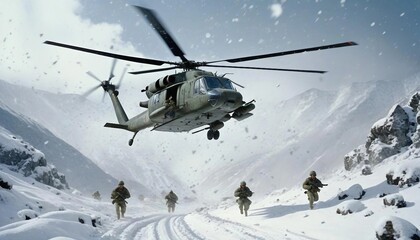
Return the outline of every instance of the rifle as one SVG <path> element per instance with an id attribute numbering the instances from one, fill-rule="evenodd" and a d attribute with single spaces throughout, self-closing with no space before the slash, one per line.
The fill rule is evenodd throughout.
<path id="1" fill-rule="evenodd" d="M 119 192 L 115 191 L 116 194 L 118 195 L 117 198 L 119 197 L 124 200 L 127 205 L 128 203 L 125 199 Z M 115 198 L 112 202 L 112 204 L 114 204 L 116 200 Z"/>

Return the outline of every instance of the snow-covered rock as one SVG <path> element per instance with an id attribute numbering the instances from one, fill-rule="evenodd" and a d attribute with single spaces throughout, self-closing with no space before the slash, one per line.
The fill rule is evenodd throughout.
<path id="1" fill-rule="evenodd" d="M 30 209 L 24 209 L 20 211 L 16 214 L 18 215 L 20 219 L 25 220 L 27 220 L 35 218 L 39 216 L 40 215 L 37 211 Z"/>
<path id="2" fill-rule="evenodd" d="M 8 166 L 8 168 L 14 171 L 19 172 L 26 177 L 33 177 L 35 180 L 59 189 L 68 189 L 69 187 L 64 174 L 58 172 L 56 168 L 52 165 L 48 164 L 44 154 L 25 141 L 7 133 L 4 129 L 0 128 L 0 163 Z"/>
<path id="3" fill-rule="evenodd" d="M 345 215 L 354 213 L 359 212 L 360 212 L 365 209 L 366 209 L 366 207 L 361 201 L 357 200 L 348 200 L 350 201 L 346 201 L 339 205 L 336 211 L 337 214 Z"/>
<path id="4" fill-rule="evenodd" d="M 342 192 L 340 188 L 340 192 L 337 195 L 338 199 L 341 200 L 348 198 L 348 197 L 356 200 L 360 200 L 365 194 L 365 192 L 361 185 L 359 184 L 354 184 L 348 189 L 343 191 Z"/>
<path id="5" fill-rule="evenodd" d="M 408 186 L 409 187 L 419 182 L 420 178 L 420 158 L 417 158 L 412 160 L 404 162 L 400 165 L 396 166 L 389 171 L 386 176 L 388 185 L 389 184 L 397 185 L 400 187 Z"/>
<path id="6" fill-rule="evenodd" d="M 344 160 L 345 169 L 349 170 L 353 169 L 357 166 L 364 165 L 374 166 L 381 162 L 385 159 L 400 153 L 402 148 L 418 144 L 420 137 L 419 138 L 418 120 L 415 119 L 420 119 L 418 115 L 418 99 L 420 95 L 417 91 L 410 99 L 408 105 L 402 106 L 398 104 L 393 106 L 386 117 L 379 120 L 372 126 L 370 133 L 364 146 L 362 145 L 345 155 Z M 361 170 L 365 170 L 363 174 L 370 173 L 364 168 Z"/>
<path id="7" fill-rule="evenodd" d="M 394 216 L 388 216 L 390 217 L 385 217 L 379 221 L 375 229 L 377 239 L 420 239 L 420 233 L 417 227 L 405 220 Z"/>
<path id="8" fill-rule="evenodd" d="M 385 206 L 397 206 L 399 208 L 406 207 L 407 205 L 405 201 L 403 196 L 399 194 L 391 194 L 393 195 L 388 195 L 384 197 L 383 202 Z"/>

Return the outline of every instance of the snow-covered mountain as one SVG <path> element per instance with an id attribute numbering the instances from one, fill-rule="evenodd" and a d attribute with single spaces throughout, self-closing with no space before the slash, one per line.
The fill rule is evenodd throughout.
<path id="1" fill-rule="evenodd" d="M 105 103 L 94 103 L 74 95 L 53 94 L 16 86 L 1 82 L 0 95 L 1 102 L 18 112 L 40 122 L 56 135 L 65 140 L 91 159 L 101 168 L 115 177 L 133 181 L 133 184 L 142 184 L 153 188 L 150 192 L 146 190 L 140 192 L 157 195 L 170 189 L 182 192 L 184 196 L 219 200 L 231 195 L 231 189 L 244 179 L 259 190 L 257 196 L 262 197 L 274 189 L 290 186 L 301 180 L 311 168 L 321 173 L 329 173 L 338 167 L 343 166 L 343 156 L 366 139 L 366 133 L 371 125 L 387 113 L 391 105 L 405 100 L 420 85 L 420 76 L 416 75 L 411 78 L 398 81 L 382 81 L 353 83 L 336 91 L 327 91 L 311 89 L 286 101 L 279 102 L 272 106 L 259 102 L 253 117 L 241 122 L 227 123 L 220 141 L 207 141 L 201 134 L 151 132 L 146 130 L 138 134 L 132 147 L 126 146 L 131 134 L 117 129 L 104 129 L 102 124 L 116 120 L 110 103 L 105 98 Z M 127 115 L 132 116 L 141 111 L 136 104 L 127 104 Z M 123 105 L 127 101 L 121 92 Z M 219 147 L 225 150 L 218 151 Z M 224 181 L 213 181 L 219 179 Z"/>
<path id="2" fill-rule="evenodd" d="M 336 130 L 350 129 L 363 135 L 350 149 L 363 143 L 368 135 L 373 151 L 392 147 L 399 150 L 370 165 L 370 173 L 360 174 L 366 162 L 344 170 L 344 154 L 336 161 L 330 163 L 329 174 L 318 173 L 320 181 L 330 184 L 320 192 L 320 201 L 316 203 L 315 210 L 309 210 L 307 198 L 300 186 L 309 171 L 322 165 L 323 159 L 312 165 L 304 161 L 300 163 L 301 169 L 305 174 L 288 188 L 277 188 L 272 176 L 262 174 L 279 169 L 279 164 L 268 159 L 280 156 L 281 151 L 274 151 L 270 154 L 260 155 L 265 161 L 254 161 L 255 154 L 241 161 L 232 161 L 217 172 L 208 172 L 201 184 L 191 189 L 200 189 L 207 185 L 207 196 L 215 195 L 224 200 L 215 205 L 207 205 L 181 197 L 175 214 L 167 214 L 163 199 L 146 199 L 142 201 L 135 197 L 130 198 L 125 220 L 114 221 L 114 208 L 108 200 L 100 201 L 51 188 L 33 181 L 7 169 L 0 169 L 1 179 L 13 185 L 12 189 L 0 189 L 0 205 L 7 209 L 0 219 L 0 239 L 21 239 L 27 238 L 40 239 L 60 237 L 75 239 L 251 239 L 371 239 L 391 233 L 395 239 L 418 239 L 420 235 L 419 205 L 420 151 L 418 147 L 420 127 L 417 121 L 419 93 L 404 94 L 412 91 L 417 85 L 399 87 L 400 95 L 392 96 L 398 99 L 393 102 L 384 96 L 392 92 L 382 92 L 396 86 L 384 81 L 380 91 L 375 86 L 364 94 L 365 100 L 360 95 L 354 94 L 342 100 L 342 94 L 312 90 L 299 99 L 312 106 L 293 120 L 303 125 L 290 130 L 293 137 L 287 140 L 276 140 L 277 145 L 281 141 L 288 147 L 302 143 L 331 142 L 329 134 L 344 141 L 346 134 L 333 134 Z M 236 187 L 241 176 L 252 176 L 259 169 L 260 177 L 248 180 L 248 185 L 255 193 L 248 218 L 240 214 L 232 193 Z M 377 105 L 370 105 L 368 101 L 391 101 L 387 109 L 375 109 Z M 361 111 L 382 112 L 369 121 Z M 312 115 L 319 118 L 306 128 L 304 118 Z M 366 119 L 368 127 L 363 130 L 357 128 L 358 119 Z M 409 145 L 401 145 L 401 133 L 405 131 L 411 141 L 403 141 Z M 314 132 L 318 132 L 318 136 L 310 141 L 303 138 Z M 291 156 L 297 155 L 296 159 L 300 161 L 300 149 L 295 149 Z M 296 106 L 296 98 L 281 104 Z M 324 114 L 309 114 L 310 109 L 315 109 Z M 296 111 L 292 111 L 287 115 L 291 118 L 298 115 Z M 372 133 L 388 134 L 371 138 Z M 340 117 L 347 126 L 340 126 Z M 358 90 L 366 90 L 368 86 L 362 86 Z M 338 99 L 346 104 L 339 106 Z M 339 118 L 332 113 L 342 113 Z M 279 126 L 280 130 L 291 126 Z M 261 179 L 269 180 L 263 185 Z M 326 147 L 318 143 L 317 148 Z M 266 196 L 263 191 L 271 191 Z M 275 134 L 267 131 L 265 135 Z M 288 177 L 295 175 L 289 172 Z M 148 166 L 152 172 L 153 166 Z M 305 153 L 311 155 L 311 151 Z"/>
<path id="3" fill-rule="evenodd" d="M 318 176 L 323 183 L 329 183 L 319 194 L 321 199 L 315 205 L 315 210 L 309 210 L 307 198 L 299 184 L 295 184 L 290 190 L 277 189 L 262 200 L 253 200 L 248 217 L 241 215 L 233 197 L 227 198 L 216 207 L 201 205 L 180 200 L 174 214 L 168 214 L 163 199 L 150 201 L 148 198 L 142 201 L 130 197 L 126 217 L 117 222 L 113 205 L 106 199 L 99 201 L 47 187 L 40 183 L 33 184 L 16 173 L 5 169 L 0 169 L 0 177 L 13 186 L 12 190 L 0 188 L 0 204 L 2 211 L 0 218 L 0 239 L 16 240 L 21 239 L 82 239 L 91 240 L 108 239 L 112 240 L 153 239 L 224 239 L 228 240 L 239 239 L 249 240 L 260 239 L 376 239 L 375 235 L 382 236 L 392 225 L 391 233 L 393 237 L 381 239 L 416 239 L 420 238 L 419 225 L 420 203 L 419 184 L 415 182 L 409 185 L 399 186 L 387 183 L 386 176 L 390 171 L 403 178 L 408 168 L 411 173 L 420 174 L 419 148 L 413 148 L 386 159 L 372 168 L 372 175 L 363 175 L 358 171 L 347 171 L 342 168 L 335 171 L 332 177 Z"/>
<path id="4" fill-rule="evenodd" d="M 257 127 L 255 140 L 249 141 L 260 149 L 257 153 L 252 146 L 246 146 L 256 154 L 249 154 L 240 161 L 216 168 L 202 184 L 212 191 L 223 191 L 223 189 L 231 189 L 237 185 L 241 176 L 256 188 L 258 192 L 265 193 L 274 188 L 286 187 L 301 181 L 309 171 L 314 169 L 322 173 L 331 174 L 331 170 L 342 167 L 344 157 L 347 153 L 366 139 L 366 134 L 377 120 L 382 118 L 389 110 L 389 106 L 402 102 L 406 102 L 408 97 L 417 90 L 420 83 L 420 75 L 416 75 L 411 78 L 399 81 L 385 81 L 353 83 L 336 91 L 324 91 L 316 89 L 312 89 L 277 105 L 275 113 L 265 107 L 264 112 L 258 114 L 264 115 L 263 124 Z M 214 184 L 214 175 L 218 179 L 229 179 L 227 183 Z M 270 131 L 262 131 L 268 125 Z M 230 196 L 232 192 L 226 191 L 226 195 Z M 251 152 L 244 150 L 245 154 Z"/>
<path id="5" fill-rule="evenodd" d="M 192 194 L 188 189 L 184 190 L 182 183 L 178 183 L 176 176 L 165 170 L 152 154 L 160 154 L 160 149 L 129 148 L 127 144 L 128 139 L 132 137 L 125 132 L 107 129 L 103 127 L 103 123 L 114 120 L 115 116 L 111 106 L 103 103 L 96 104 L 78 95 L 66 94 L 54 94 L 29 88 L 13 85 L 0 80 L 0 124 L 13 133 L 20 136 L 45 154 L 49 161 L 58 167 L 66 175 L 71 186 L 82 191 L 86 188 L 90 192 L 98 190 L 109 192 L 118 181 L 114 178 L 123 179 L 129 185 L 133 186 L 133 195 L 154 196 L 159 196 L 171 188 L 180 192 L 184 191 L 184 195 L 192 198 Z M 88 173 L 88 168 L 96 169 L 98 177 L 91 177 Z M 156 147 L 155 143 L 148 141 L 151 146 Z"/>

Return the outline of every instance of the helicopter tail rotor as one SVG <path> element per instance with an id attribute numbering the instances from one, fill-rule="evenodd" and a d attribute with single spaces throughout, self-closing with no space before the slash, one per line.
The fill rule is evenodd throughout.
<path id="1" fill-rule="evenodd" d="M 113 61 L 111 67 L 109 76 L 107 80 L 102 80 L 96 76 L 96 75 L 89 71 L 87 73 L 88 75 L 100 83 L 99 85 L 95 86 L 87 91 L 81 96 L 86 97 L 92 93 L 97 89 L 101 87 L 104 89 L 103 95 L 102 97 L 102 101 L 104 101 L 105 96 L 105 92 L 106 92 L 111 89 L 116 95 L 118 95 L 118 91 L 117 91 L 120 86 L 126 71 L 127 71 L 127 67 L 125 67 L 121 76 L 119 80 L 118 84 L 115 85 L 111 83 L 111 81 L 115 76 L 114 72 L 117 60 L 118 59 L 113 59 Z"/>

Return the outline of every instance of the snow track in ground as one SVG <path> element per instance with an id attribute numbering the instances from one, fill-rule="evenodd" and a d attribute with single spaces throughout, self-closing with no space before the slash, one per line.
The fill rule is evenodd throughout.
<path id="1" fill-rule="evenodd" d="M 103 234 L 103 239 L 135 240 L 146 239 L 169 240 L 179 239 L 182 240 L 219 240 L 222 235 L 223 239 L 264 240 L 280 239 L 277 237 L 257 229 L 240 223 L 227 220 L 213 216 L 207 213 L 193 213 L 185 215 L 176 215 L 161 214 L 144 216 L 136 218 L 124 218 L 113 223 L 112 229 Z"/>

